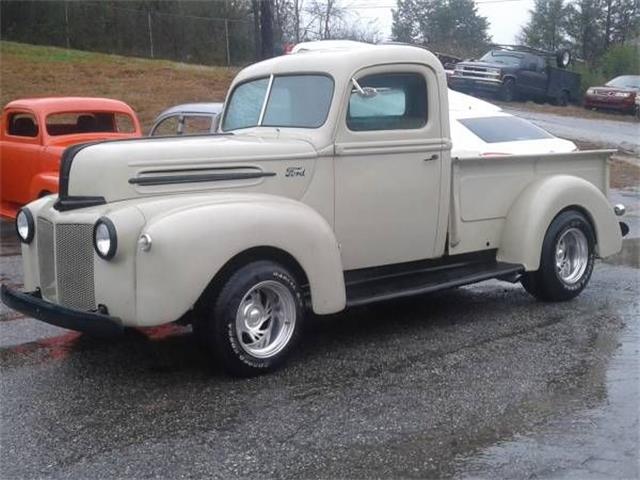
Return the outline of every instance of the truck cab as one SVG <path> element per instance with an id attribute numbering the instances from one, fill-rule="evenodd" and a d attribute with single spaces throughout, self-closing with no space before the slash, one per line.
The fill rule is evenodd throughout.
<path id="1" fill-rule="evenodd" d="M 588 283 L 596 257 L 614 254 L 621 248 L 622 228 L 606 198 L 609 151 L 487 158 L 452 159 L 445 72 L 437 58 L 422 48 L 400 45 L 382 45 L 350 50 L 302 52 L 272 59 L 244 68 L 232 82 L 216 134 L 178 138 L 162 137 L 74 146 L 66 150 L 61 163 L 59 196 L 41 199 L 20 210 L 16 223 L 24 257 L 26 293 L 2 287 L 3 299 L 9 306 L 51 323 L 99 335 L 112 335 L 127 327 L 149 327 L 177 321 L 193 324 L 194 335 L 231 374 L 245 376 L 271 371 L 283 363 L 297 344 L 310 311 L 317 315 L 333 314 L 349 307 L 431 292 L 493 278 L 522 283 L 528 291 L 541 300 L 562 301 L 576 297 Z"/>

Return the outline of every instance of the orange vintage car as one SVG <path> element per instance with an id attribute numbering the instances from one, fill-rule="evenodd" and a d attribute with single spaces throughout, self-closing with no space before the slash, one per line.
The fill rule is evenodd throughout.
<path id="1" fill-rule="evenodd" d="M 70 145 L 101 140 L 118 139 L 142 136 L 138 118 L 132 108 L 122 101 L 103 98 L 73 97 L 52 98 L 23 99 L 10 102 L 4 107 L 0 127 L 0 175 L 1 179 L 0 202 L 0 216 L 13 218 L 21 206 L 44 195 L 57 192 L 60 159 L 64 149 Z"/>

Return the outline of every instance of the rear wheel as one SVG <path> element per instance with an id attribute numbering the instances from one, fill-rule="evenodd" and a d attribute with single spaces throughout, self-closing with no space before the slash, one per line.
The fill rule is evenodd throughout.
<path id="1" fill-rule="evenodd" d="M 576 211 L 566 211 L 557 216 L 550 225 L 544 238 L 539 269 L 534 272 L 527 272 L 522 279 L 522 283 L 525 289 L 536 298 L 546 301 L 565 301 L 574 298 L 585 288 L 589 281 L 592 273 L 595 257 L 595 238 L 592 226 L 584 215 Z"/>
<path id="2" fill-rule="evenodd" d="M 282 364 L 297 344 L 300 337 L 304 314 L 301 291 L 293 275 L 280 265 L 270 261 L 256 261 L 243 266 L 230 276 L 215 297 L 206 302 L 204 315 L 199 321 L 203 323 L 195 330 L 196 334 L 205 336 L 204 340 L 214 356 L 228 373 L 237 376 L 251 376 L 274 370 Z"/>
<path id="3" fill-rule="evenodd" d="M 555 100 L 556 105 L 561 106 L 567 106 L 569 102 L 569 95 L 567 91 L 566 90 L 562 90 L 558 95 Z"/>

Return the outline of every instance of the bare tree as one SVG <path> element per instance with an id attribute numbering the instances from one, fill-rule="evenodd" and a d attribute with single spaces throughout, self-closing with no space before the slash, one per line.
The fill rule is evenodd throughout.
<path id="1" fill-rule="evenodd" d="M 273 20 L 272 17 L 272 0 L 260 0 L 260 15 L 261 49 L 261 58 L 270 58 L 274 56 Z"/>
<path id="2" fill-rule="evenodd" d="M 336 32 L 342 25 L 346 13 L 346 9 L 338 5 L 338 0 L 311 0 L 307 7 L 306 12 L 310 18 L 311 23 L 317 23 L 318 28 L 314 35 L 319 39 L 330 39 L 334 37 Z"/>

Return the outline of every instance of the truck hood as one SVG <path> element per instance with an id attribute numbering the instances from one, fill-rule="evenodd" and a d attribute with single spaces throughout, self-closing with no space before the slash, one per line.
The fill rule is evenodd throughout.
<path id="1" fill-rule="evenodd" d="M 232 135 L 210 135 L 176 138 L 158 137 L 142 139 L 114 141 L 74 147 L 66 151 L 61 165 L 60 186 L 60 199 L 62 203 L 81 205 L 81 199 L 101 200 L 108 203 L 138 197 L 181 193 L 238 189 L 281 194 L 291 197 L 301 196 L 312 173 L 317 153 L 311 144 L 303 139 L 278 137 L 272 138 L 245 133 Z M 285 182 L 285 177 L 295 179 Z"/>
<path id="2" fill-rule="evenodd" d="M 605 85 L 605 86 L 590 87 L 589 90 L 593 90 L 599 94 L 610 94 L 619 92 L 628 93 L 639 93 L 640 89 L 629 88 L 623 87 L 614 87 Z"/>
<path id="3" fill-rule="evenodd" d="M 459 62 L 456 66 L 470 67 L 491 68 L 501 69 L 505 69 L 508 65 L 503 64 L 483 62 L 477 61 L 465 61 L 463 62 Z"/>

